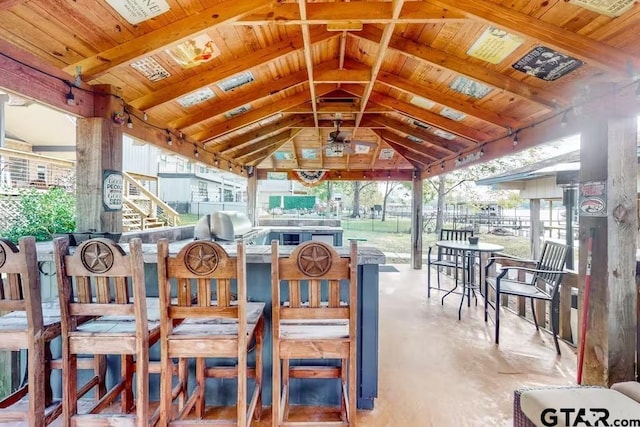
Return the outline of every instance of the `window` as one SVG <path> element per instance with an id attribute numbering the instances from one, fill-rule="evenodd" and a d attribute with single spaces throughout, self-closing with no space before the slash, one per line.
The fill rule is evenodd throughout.
<path id="1" fill-rule="evenodd" d="M 208 196 L 208 189 L 207 182 L 203 181 L 198 181 L 198 195 L 204 198 L 207 198 Z"/>
<path id="2" fill-rule="evenodd" d="M 46 170 L 47 172 L 46 166 L 42 165 L 38 165 L 37 168 L 37 179 L 42 181 L 46 181 Z"/>

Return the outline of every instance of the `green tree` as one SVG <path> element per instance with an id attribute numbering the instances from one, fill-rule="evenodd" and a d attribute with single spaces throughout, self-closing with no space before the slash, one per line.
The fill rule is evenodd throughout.
<path id="1" fill-rule="evenodd" d="M 50 240 L 54 233 L 67 233 L 75 230 L 75 199 L 72 194 L 61 188 L 53 188 L 43 192 L 33 189 L 25 191 L 21 194 L 18 207 L 20 214 L 16 222 L 6 230 L 2 231 L 2 235 L 16 243 L 21 236 L 34 236 L 37 241 Z"/>

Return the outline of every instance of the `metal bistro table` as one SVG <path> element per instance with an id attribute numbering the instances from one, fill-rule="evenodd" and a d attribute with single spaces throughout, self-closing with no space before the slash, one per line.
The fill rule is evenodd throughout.
<path id="1" fill-rule="evenodd" d="M 505 247 L 495 244 L 480 242 L 472 244 L 467 241 L 441 240 L 436 242 L 437 246 L 455 251 L 460 255 L 456 255 L 456 260 L 461 259 L 463 263 L 463 287 L 458 316 L 460 321 L 462 306 L 466 294 L 469 307 L 471 303 L 471 293 L 475 294 L 475 289 L 478 289 L 482 295 L 481 287 L 484 277 L 482 265 L 487 253 L 503 251 Z M 480 260 L 480 265 L 478 283 L 475 282 L 475 277 L 473 264 L 477 256 Z M 457 285 L 442 297 L 442 300 L 456 289 L 458 285 Z"/>

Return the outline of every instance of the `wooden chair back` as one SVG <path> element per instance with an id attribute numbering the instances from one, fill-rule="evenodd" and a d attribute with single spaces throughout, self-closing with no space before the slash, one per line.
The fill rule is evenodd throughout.
<path id="1" fill-rule="evenodd" d="M 85 241 L 78 246 L 74 253 L 70 253 L 68 239 L 60 238 L 54 240 L 54 249 L 56 270 L 59 286 L 59 294 L 61 309 L 61 320 L 63 329 L 70 332 L 75 331 L 78 323 L 74 320 L 80 317 L 115 316 L 135 316 L 137 338 L 148 341 L 148 326 L 142 245 L 139 238 L 130 239 L 128 255 L 122 247 L 110 239 L 98 238 Z"/>
<path id="2" fill-rule="evenodd" d="M 549 293 L 552 298 L 556 296 L 561 282 L 568 254 L 568 246 L 564 244 L 548 241 L 544 243 L 541 255 L 536 265 L 536 270 L 542 270 L 548 272 L 536 272 L 532 278 L 532 284 L 545 293 Z"/>
<path id="3" fill-rule="evenodd" d="M 35 239 L 31 236 L 20 238 L 18 247 L 10 241 L 5 239 L 0 239 L 0 311 L 6 313 L 16 311 L 25 311 L 27 319 L 29 333 L 30 337 L 39 336 L 36 332 L 43 330 L 43 318 L 41 302 L 41 294 Z M 0 347 L 9 348 L 5 346 L 12 343 L 0 342 Z M 22 347 L 16 347 L 10 349 L 17 350 Z"/>
<path id="4" fill-rule="evenodd" d="M 288 258 L 279 258 L 279 244 L 275 239 L 272 243 L 272 312 L 274 336 L 278 337 L 280 320 L 318 319 L 331 320 L 349 319 L 350 323 L 350 335 L 354 335 L 356 322 L 357 306 L 357 242 L 351 241 L 349 258 L 342 258 L 332 246 L 318 241 L 310 241 L 298 245 Z M 341 301 L 341 284 L 344 280 L 348 287 L 348 301 Z M 286 289 L 283 300 L 281 293 L 281 285 Z"/>
<path id="5" fill-rule="evenodd" d="M 230 318 L 238 320 L 238 351 L 246 352 L 246 272 L 245 247 L 242 241 L 237 241 L 237 257 L 230 257 L 220 245 L 214 242 L 200 240 L 192 242 L 183 247 L 175 257 L 169 256 L 168 240 L 163 239 L 158 242 L 158 270 L 162 325 L 170 332 L 173 325 L 181 323 L 184 319 L 211 318 Z M 171 279 L 177 280 L 177 298 L 172 299 Z M 234 301 L 232 284 L 235 280 L 237 301 Z"/>

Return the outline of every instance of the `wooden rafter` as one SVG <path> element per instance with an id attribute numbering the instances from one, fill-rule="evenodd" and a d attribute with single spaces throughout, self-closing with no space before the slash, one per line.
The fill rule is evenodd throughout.
<path id="1" fill-rule="evenodd" d="M 262 149 L 267 148 L 284 140 L 289 138 L 290 134 L 290 130 L 285 130 L 278 134 L 273 136 L 251 144 L 245 146 L 241 148 L 236 149 L 228 154 L 230 156 L 233 158 L 239 159 Z"/>
<path id="2" fill-rule="evenodd" d="M 210 107 L 193 114 L 183 117 L 171 123 L 170 126 L 179 129 L 184 129 L 196 125 L 213 117 L 224 114 L 235 109 L 267 97 L 274 95 L 283 90 L 292 88 L 307 82 L 307 70 L 301 70 L 277 80 L 255 88 L 251 91 L 245 93 L 239 96 L 235 96 L 215 103 Z M 335 64 L 335 61 L 328 61 L 322 65 L 326 68 Z"/>
<path id="3" fill-rule="evenodd" d="M 293 127 L 307 119 L 301 116 L 294 116 L 296 115 L 286 117 L 271 124 L 246 133 L 225 141 L 219 144 L 211 145 L 212 149 L 225 154 L 234 149 L 250 143 L 259 141 L 281 130 Z"/>
<path id="4" fill-rule="evenodd" d="M 405 103 L 396 99 L 377 92 L 372 92 L 370 96 L 371 101 L 384 107 L 390 108 L 400 113 L 444 130 L 450 133 L 455 134 L 472 142 L 477 142 L 491 139 L 491 136 L 481 131 L 475 129 L 421 108 L 410 104 Z M 363 91 L 362 87 L 351 85 L 344 85 L 343 89 L 354 94 L 359 96 Z"/>
<path id="5" fill-rule="evenodd" d="M 361 97 L 361 109 L 359 113 L 356 117 L 356 125 L 353 132 L 353 136 L 355 137 L 371 94 L 372 94 L 378 74 L 382 66 L 386 53 L 388 45 L 393 35 L 395 24 L 393 23 L 388 23 L 383 31 L 382 36 L 378 43 L 378 50 L 375 62 L 371 70 L 371 78 L 368 84 L 367 84 Z M 391 19 L 397 19 L 402 9 L 405 0 L 392 0 Z"/>
<path id="6" fill-rule="evenodd" d="M 197 133 L 192 136 L 197 141 L 205 142 L 266 118 L 309 100 L 309 93 L 302 92 L 283 99 L 276 103 L 265 106 L 255 110 L 251 110 L 244 114 L 212 126 L 208 129 Z M 317 89 L 317 93 L 322 94 L 327 93 L 335 89 L 335 85 L 319 85 Z"/>
<path id="7" fill-rule="evenodd" d="M 25 3 L 29 0 L 0 0 L 0 10 L 6 10 L 18 5 L 20 5 Z"/>
<path id="8" fill-rule="evenodd" d="M 80 67 L 83 79 L 92 80 L 121 65 L 132 62 L 141 57 L 150 55 L 165 48 L 170 45 L 181 41 L 204 31 L 226 23 L 267 4 L 270 0 L 228 0 L 178 21 L 150 32 L 109 49 L 98 53 L 83 60 L 65 67 L 64 71 L 72 75 L 76 74 L 76 67 Z"/>
<path id="9" fill-rule="evenodd" d="M 382 137 L 379 137 L 386 143 L 395 151 L 397 155 L 401 156 L 415 166 L 420 166 L 429 164 L 433 162 L 432 158 L 423 155 L 419 153 L 413 152 L 392 141 L 389 141 Z"/>
<path id="10" fill-rule="evenodd" d="M 448 70 L 512 94 L 520 96 L 550 109 L 554 109 L 567 102 L 562 95 L 543 89 L 531 86 L 521 81 L 485 67 L 473 64 L 463 59 L 428 46 L 399 36 L 393 36 L 389 44 L 389 48 L 405 55 L 439 68 Z M 362 31 L 349 33 L 350 36 L 367 40 L 377 44 L 380 39 L 381 31 L 368 25 Z"/>
<path id="11" fill-rule="evenodd" d="M 640 68 L 640 59 L 609 45 L 548 23 L 543 20 L 497 4 L 472 0 L 438 0 L 431 3 L 462 12 L 471 18 L 476 18 L 488 23 L 534 39 L 550 47 L 591 64 L 601 69 L 609 71 L 624 79 L 630 80 L 632 76 L 628 73 L 630 68 L 636 70 Z"/>
<path id="12" fill-rule="evenodd" d="M 373 130 L 377 135 L 388 142 L 390 141 L 403 147 L 408 150 L 429 158 L 436 160 L 440 159 L 444 157 L 441 153 L 434 149 L 423 144 L 419 144 L 408 140 L 393 132 L 386 130 Z"/>
<path id="13" fill-rule="evenodd" d="M 303 39 L 305 64 L 307 68 L 310 98 L 316 129 L 318 126 L 318 116 L 316 103 L 317 103 L 315 87 L 314 72 L 313 68 L 314 68 L 311 43 L 311 38 L 308 24 L 303 23 L 301 27 Z M 307 11 L 306 10 L 307 5 L 306 0 L 298 0 L 300 15 L 302 20 L 306 20 Z"/>
<path id="14" fill-rule="evenodd" d="M 279 143 L 269 147 L 245 157 L 243 160 L 246 164 L 256 165 L 265 159 L 273 155 L 278 149 L 297 136 L 302 130 L 291 130 L 288 138 L 284 140 Z M 272 166 L 275 167 L 275 160 Z"/>
<path id="15" fill-rule="evenodd" d="M 368 119 L 374 125 L 382 125 L 391 130 L 422 139 L 426 143 L 441 151 L 446 155 L 453 154 L 458 150 L 463 149 L 464 147 L 431 133 L 423 129 L 413 127 L 398 120 L 382 116 L 375 116 Z"/>
<path id="16" fill-rule="evenodd" d="M 203 71 L 192 77 L 170 84 L 129 102 L 133 106 L 142 110 L 146 110 L 158 106 L 192 92 L 211 85 L 245 71 L 250 70 L 266 63 L 272 62 L 285 56 L 298 51 L 304 47 L 301 40 L 296 39 L 292 40 L 284 40 L 264 48 L 254 53 Z M 312 44 L 319 43 L 337 36 L 320 28 L 313 30 L 311 36 Z"/>
<path id="17" fill-rule="evenodd" d="M 271 24 L 286 25 L 299 25 L 305 23 L 310 25 L 343 24 L 355 23 L 372 24 L 413 24 L 436 23 L 454 20 L 466 19 L 465 14 L 458 11 L 433 6 L 426 2 L 407 1 L 402 13 L 394 19 L 393 14 L 393 5 L 389 2 L 381 2 L 374 7 L 364 7 L 356 2 L 326 2 L 308 3 L 306 19 L 302 19 L 298 7 L 293 3 L 279 3 L 274 6 L 253 12 L 233 22 L 234 25 L 267 25 Z"/>
<path id="18" fill-rule="evenodd" d="M 472 103 L 456 99 L 426 85 L 414 80 L 410 80 L 399 77 L 390 73 L 382 72 L 378 77 L 379 82 L 409 94 L 420 96 L 442 105 L 487 122 L 505 128 L 510 127 L 515 130 L 521 125 L 520 121 L 508 116 L 494 112 Z"/>

